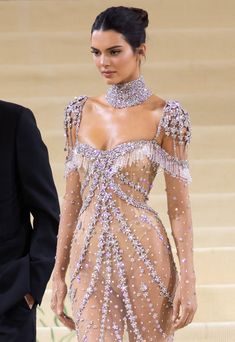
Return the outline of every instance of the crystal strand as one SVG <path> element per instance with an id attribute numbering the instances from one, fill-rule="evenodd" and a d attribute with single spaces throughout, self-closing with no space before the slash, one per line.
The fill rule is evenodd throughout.
<path id="1" fill-rule="evenodd" d="M 127 236 L 129 240 L 132 244 L 136 252 L 139 256 L 139 259 L 143 261 L 149 271 L 150 275 L 154 281 L 156 283 L 157 283 L 160 289 L 160 293 L 166 298 L 168 299 L 169 303 L 172 303 L 173 301 L 172 295 L 168 292 L 167 288 L 161 279 L 158 275 L 153 264 L 151 262 L 147 255 L 147 254 L 144 248 L 131 229 L 127 224 L 125 219 L 119 208 L 114 205 L 116 204 L 112 201 L 110 204 L 113 210 L 114 215 L 120 223 L 121 225 L 121 231 Z"/>
<path id="2" fill-rule="evenodd" d="M 126 278 L 124 267 L 124 263 L 123 263 L 118 242 L 113 235 L 113 246 L 114 260 L 115 260 L 118 273 L 120 282 L 121 283 L 117 286 L 121 289 L 123 296 L 123 300 L 125 305 L 127 316 L 133 329 L 133 331 L 136 336 L 138 342 L 143 342 L 143 339 L 137 325 L 136 318 L 134 314 L 128 292 L 128 288 Z"/>
<path id="3" fill-rule="evenodd" d="M 76 330 L 79 331 L 79 325 L 82 313 L 85 308 L 88 301 L 94 291 L 95 285 L 98 279 L 102 264 L 103 256 L 104 256 L 105 236 L 105 232 L 104 230 L 99 238 L 97 255 L 96 262 L 91 277 L 90 283 L 85 292 L 85 294 L 78 310 L 75 323 L 76 323 Z"/>
<path id="4" fill-rule="evenodd" d="M 110 298 L 111 285 L 112 267 L 112 262 L 111 258 L 112 256 L 111 252 L 112 242 L 109 236 L 106 242 L 105 256 L 106 258 L 106 271 L 105 276 L 104 293 L 104 297 L 101 312 L 102 312 L 102 316 L 100 324 L 100 333 L 99 342 L 104 342 L 105 321 L 107 317 L 109 304 Z M 106 228 L 109 229 L 109 226 Z"/>

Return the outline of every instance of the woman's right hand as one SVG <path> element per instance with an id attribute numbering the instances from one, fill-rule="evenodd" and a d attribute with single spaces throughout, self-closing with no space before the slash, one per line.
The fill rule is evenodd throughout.
<path id="1" fill-rule="evenodd" d="M 62 323 L 63 325 L 72 330 L 75 330 L 75 324 L 72 318 L 66 315 L 64 311 L 64 303 L 67 292 L 67 286 L 64 280 L 60 279 L 53 279 L 52 293 L 51 302 L 51 309 Z"/>

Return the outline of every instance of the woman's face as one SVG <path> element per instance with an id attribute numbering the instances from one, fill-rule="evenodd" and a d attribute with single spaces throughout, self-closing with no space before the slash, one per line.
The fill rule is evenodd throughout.
<path id="1" fill-rule="evenodd" d="M 91 51 L 93 54 L 93 58 L 94 62 L 101 74 L 104 78 L 107 84 L 112 84 L 123 83 L 131 81 L 139 77 L 140 75 L 140 55 L 137 50 L 135 53 L 131 47 L 124 38 L 122 34 L 112 30 L 104 31 L 100 30 L 96 30 L 92 32 L 91 41 Z"/>

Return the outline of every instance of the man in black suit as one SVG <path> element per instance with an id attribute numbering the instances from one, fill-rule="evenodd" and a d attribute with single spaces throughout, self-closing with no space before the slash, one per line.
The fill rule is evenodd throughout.
<path id="1" fill-rule="evenodd" d="M 1 160 L 0 169 L 0 342 L 31 342 L 36 341 L 36 307 L 41 301 L 54 264 L 55 251 L 59 217 L 59 203 L 49 163 L 47 149 L 42 140 L 32 112 L 28 109 L 16 104 L 0 101 L 0 156 Z"/>

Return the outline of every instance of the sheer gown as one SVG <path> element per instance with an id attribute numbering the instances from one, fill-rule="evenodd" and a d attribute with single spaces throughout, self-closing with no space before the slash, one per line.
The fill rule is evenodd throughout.
<path id="1" fill-rule="evenodd" d="M 68 152 L 65 165 L 66 189 L 62 209 L 60 238 L 63 242 L 64 249 L 69 249 L 70 275 L 71 279 L 69 293 L 71 300 L 78 341 L 106 341 L 123 341 L 124 330 L 127 329 L 131 341 L 173 341 L 172 320 L 172 304 L 178 280 L 178 276 L 167 234 L 157 212 L 147 204 L 148 196 L 159 168 L 164 170 L 168 208 L 168 213 L 180 263 L 186 267 L 192 250 L 190 201 L 188 191 L 188 185 L 191 181 L 187 156 L 191 133 L 189 116 L 176 101 L 167 101 L 154 138 L 150 140 L 143 139 L 133 140 L 121 143 L 109 150 L 101 150 L 84 143 L 79 142 L 77 138 L 83 107 L 88 97 L 81 95 L 70 102 L 65 111 L 65 132 Z M 63 227 L 69 227 L 73 233 L 71 247 L 68 233 L 63 237 Z M 156 139 L 161 134 L 163 138 L 161 147 Z"/>

